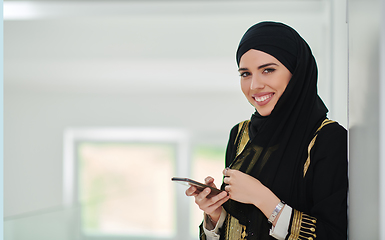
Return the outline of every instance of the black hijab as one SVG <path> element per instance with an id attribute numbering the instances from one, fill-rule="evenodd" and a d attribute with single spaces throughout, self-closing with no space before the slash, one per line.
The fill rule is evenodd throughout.
<path id="1" fill-rule="evenodd" d="M 250 140 L 245 149 L 251 149 L 262 146 L 263 150 L 249 174 L 258 179 L 281 199 L 294 208 L 306 212 L 304 193 L 304 187 L 301 182 L 303 167 L 307 157 L 307 148 L 317 128 L 326 117 L 327 109 L 317 93 L 317 68 L 315 60 L 308 45 L 294 29 L 282 23 L 270 22 L 261 22 L 249 28 L 241 39 L 236 55 L 238 66 L 242 55 L 251 49 L 260 50 L 273 56 L 281 62 L 292 73 L 292 77 L 284 92 L 271 113 L 268 117 L 263 117 L 256 112 L 252 115 L 249 130 Z M 241 224 L 246 225 L 248 233 L 248 239 L 272 239 L 269 235 L 269 225 L 266 218 L 261 211 L 252 205 L 244 204 L 230 200 L 224 206 L 227 212 L 239 220 Z M 253 155 L 248 151 L 243 151 L 238 157 L 244 157 L 244 165 L 250 164 L 252 156 L 241 156 L 245 155 Z M 268 149 L 273 149 L 272 155 L 269 153 Z M 241 171 L 248 167 L 241 167 Z"/>

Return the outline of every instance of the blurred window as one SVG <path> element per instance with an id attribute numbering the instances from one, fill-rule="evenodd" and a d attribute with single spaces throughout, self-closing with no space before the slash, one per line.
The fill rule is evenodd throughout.
<path id="1" fill-rule="evenodd" d="M 174 189 L 170 183 L 170 178 L 174 173 L 176 150 L 174 144 L 160 143 L 103 143 L 83 142 L 77 145 L 79 172 L 78 184 L 79 188 L 79 199 L 81 206 L 81 224 L 84 235 L 118 235 L 171 237 L 175 235 L 175 206 Z"/>
<path id="2" fill-rule="evenodd" d="M 209 175 L 215 178 L 216 186 L 220 187 L 224 162 L 224 148 L 204 145 L 190 147 L 188 135 L 184 131 L 164 129 L 73 129 L 67 131 L 65 135 L 64 192 L 65 202 L 73 207 L 79 206 L 75 219 L 78 224 L 77 228 L 83 239 L 148 239 L 163 239 L 168 240 L 191 239 L 199 239 L 198 227 L 202 220 L 203 213 L 195 204 L 193 198 L 186 197 L 184 193 L 187 187 L 171 182 L 171 177 L 176 176 L 183 177 L 188 176 L 199 181 L 203 182 L 205 177 Z"/>

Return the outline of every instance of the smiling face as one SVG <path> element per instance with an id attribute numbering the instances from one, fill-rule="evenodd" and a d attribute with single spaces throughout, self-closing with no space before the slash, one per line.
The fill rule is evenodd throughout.
<path id="1" fill-rule="evenodd" d="M 244 94 L 248 100 L 256 109 L 260 115 L 265 116 L 270 115 L 276 104 L 283 93 L 292 76 L 291 72 L 280 62 L 272 56 L 264 52 L 257 50 L 251 49 L 242 55 L 239 64 L 239 71 L 241 78 L 241 87 Z"/>

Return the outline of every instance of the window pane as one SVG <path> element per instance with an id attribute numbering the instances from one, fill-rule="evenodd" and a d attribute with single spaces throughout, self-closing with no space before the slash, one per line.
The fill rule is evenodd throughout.
<path id="1" fill-rule="evenodd" d="M 79 185 L 79 199 L 82 205 L 81 215 L 83 233 L 88 234 L 97 234 L 140 235 L 165 237 L 175 235 L 175 207 L 174 190 L 169 182 L 174 172 L 175 158 L 175 145 L 171 144 L 107 143 L 95 143 L 83 142 L 78 145 L 79 172 L 78 177 Z"/>
<path id="2" fill-rule="evenodd" d="M 222 181 L 223 176 L 222 171 L 225 165 L 225 148 L 221 147 L 200 146 L 195 149 L 194 150 L 192 165 L 192 178 L 198 180 L 196 181 L 204 182 L 204 180 L 207 176 L 211 176 L 215 179 L 214 183 L 216 184 L 217 188 L 220 188 Z M 191 220 L 190 233 L 192 237 L 196 237 L 198 240 L 199 232 L 198 227 L 203 219 L 203 212 L 198 208 L 193 199 L 191 199 Z"/>

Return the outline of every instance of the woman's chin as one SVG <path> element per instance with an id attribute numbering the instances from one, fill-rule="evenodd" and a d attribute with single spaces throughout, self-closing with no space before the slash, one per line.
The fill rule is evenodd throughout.
<path id="1" fill-rule="evenodd" d="M 273 109 L 262 109 L 259 107 L 254 106 L 257 112 L 262 116 L 269 116 L 271 114 L 272 110 Z"/>

